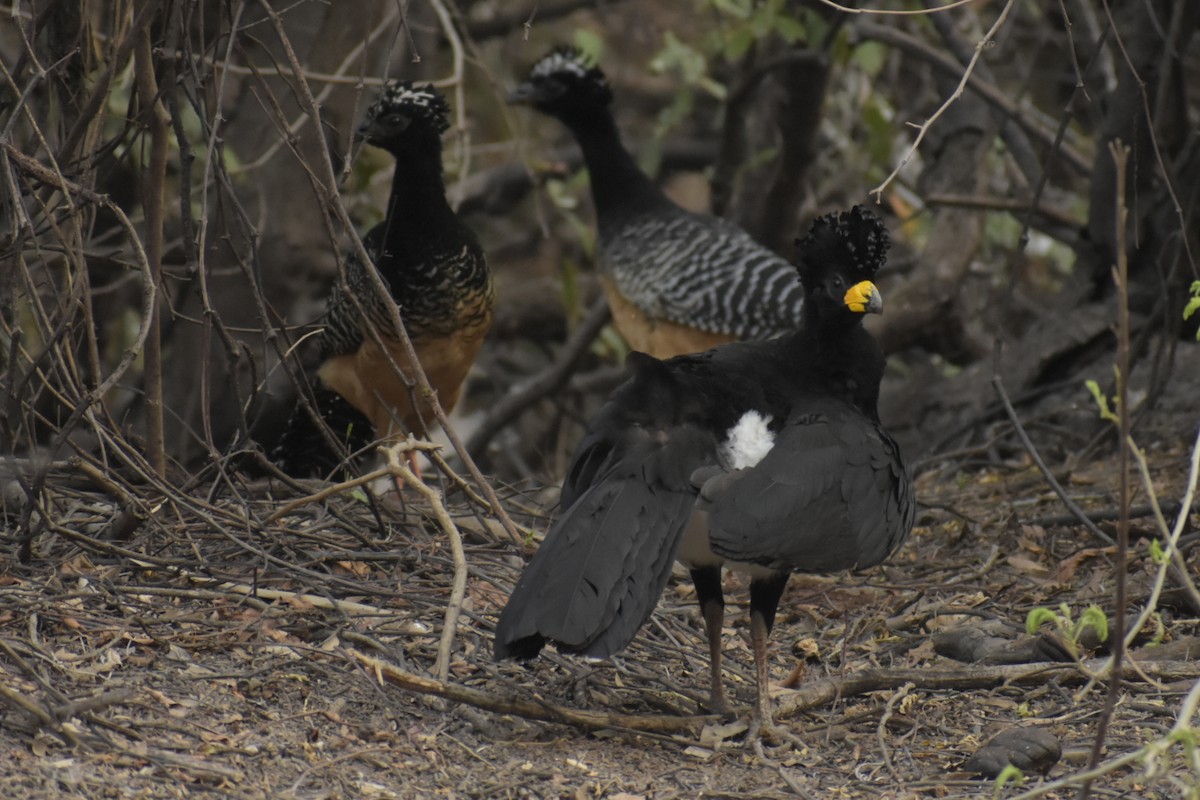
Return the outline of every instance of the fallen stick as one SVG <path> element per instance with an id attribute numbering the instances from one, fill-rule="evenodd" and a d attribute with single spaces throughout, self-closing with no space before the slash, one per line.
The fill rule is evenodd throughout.
<path id="1" fill-rule="evenodd" d="M 1091 679 L 1104 665 L 1106 659 L 1091 659 L 1081 665 L 1055 663 L 938 669 L 868 670 L 843 677 L 816 680 L 796 690 L 772 691 L 778 719 L 846 697 L 877 691 L 900 689 L 910 682 L 915 690 L 963 690 L 989 688 L 1002 685 L 1024 685 L 1056 680 L 1063 684 L 1082 683 Z M 514 715 L 533 720 L 565 724 L 587 729 L 618 729 L 657 734 L 696 734 L 698 727 L 717 718 L 711 715 L 673 716 L 651 715 L 631 715 L 573 709 L 546 701 L 502 696 L 457 684 L 433 679 L 411 673 L 354 649 L 349 649 L 350 653 L 380 680 L 409 691 L 436 696 L 496 713 Z M 1143 661 L 1127 665 L 1122 671 L 1125 681 L 1200 679 L 1200 663 L 1189 661 Z"/>
<path id="2" fill-rule="evenodd" d="M 772 692 L 777 701 L 777 718 L 827 704 L 840 697 L 859 695 L 875 691 L 896 690 L 911 682 L 916 689 L 933 691 L 983 689 L 1007 684 L 1014 685 L 1040 684 L 1052 680 L 1065 684 L 1077 684 L 1091 680 L 1105 669 L 1108 659 L 1098 658 L 1085 661 L 1079 665 L 1067 663 L 1041 663 L 948 669 L 919 669 L 869 670 L 840 677 L 815 680 L 795 690 L 785 690 L 778 695 Z M 1143 660 L 1124 665 L 1121 678 L 1128 681 L 1161 680 L 1194 680 L 1200 677 L 1200 663 L 1187 661 L 1160 661 Z"/>
<path id="3" fill-rule="evenodd" d="M 496 713 L 514 715 L 533 720 L 565 724 L 587 729 L 624 729 L 640 732 L 662 734 L 695 734 L 704 723 L 716 718 L 711 716 L 630 715 L 615 713 L 578 710 L 545 701 L 500 696 L 458 684 L 436 680 L 411 673 L 354 649 L 349 649 L 350 653 L 381 681 L 418 693 L 433 695 Z"/>

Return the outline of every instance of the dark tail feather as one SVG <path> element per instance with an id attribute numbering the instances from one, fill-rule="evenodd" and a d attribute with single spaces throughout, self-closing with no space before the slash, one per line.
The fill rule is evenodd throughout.
<path id="1" fill-rule="evenodd" d="M 583 495 L 554 526 L 523 574 L 499 619 L 495 639 L 495 658 L 532 659 L 548 640 L 556 642 L 560 650 L 604 658 L 626 646 L 653 610 L 669 576 L 677 545 L 695 499 L 690 492 L 664 493 L 636 480 L 603 482 Z"/>
<path id="2" fill-rule="evenodd" d="M 663 447 L 652 441 L 630 454 L 584 492 L 556 523 L 522 575 L 498 621 L 494 649 L 496 658 L 533 658 L 547 641 L 555 641 L 562 651 L 604 658 L 626 646 L 651 614 L 668 579 L 679 542 L 695 503 L 695 491 L 689 479 L 701 448 L 708 446 L 708 438 L 702 436 Z"/>
<path id="3" fill-rule="evenodd" d="M 318 425 L 307 410 L 299 403 L 294 407 L 284 432 L 271 454 L 272 461 L 287 474 L 300 478 L 326 477 L 345 464 L 347 455 L 360 451 L 373 441 L 373 428 L 366 417 L 337 393 L 318 383 L 312 388 L 315 407 L 321 418 L 342 447 L 335 449 L 329 439 L 329 434 Z"/>

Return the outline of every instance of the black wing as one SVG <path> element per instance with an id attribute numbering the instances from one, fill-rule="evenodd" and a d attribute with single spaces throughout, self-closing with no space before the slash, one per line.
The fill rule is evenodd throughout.
<path id="1" fill-rule="evenodd" d="M 294 477 L 323 478 L 331 475 L 346 462 L 343 454 L 333 449 L 325 433 L 297 400 L 288 420 L 284 433 L 271 454 L 271 458 L 282 471 Z M 318 382 L 313 387 L 313 400 L 318 413 L 337 439 L 344 447 L 346 453 L 353 454 L 367 448 L 374 440 L 373 427 L 365 415 L 338 394 Z"/>
<path id="2" fill-rule="evenodd" d="M 707 507 L 712 551 L 729 559 L 794 571 L 818 572 L 869 566 L 879 563 L 901 544 L 913 525 L 915 502 L 911 480 L 894 441 L 874 422 L 851 407 L 834 401 L 806 404 L 802 412 L 794 413 L 779 433 L 772 449 L 756 466 L 710 477 L 701 488 L 702 505 Z"/>
<path id="3" fill-rule="evenodd" d="M 628 432 L 640 429 L 668 429 L 675 425 L 680 416 L 681 388 L 668 363 L 634 350 L 627 356 L 626 365 L 630 377 L 614 391 L 610 398 L 589 423 L 587 432 L 577 445 L 563 483 L 559 505 L 567 510 L 589 489 L 626 457 L 626 446 L 636 446 L 637 438 L 627 441 Z"/>
<path id="4" fill-rule="evenodd" d="M 500 617 L 495 636 L 496 658 L 532 658 L 548 639 L 557 643 L 560 650 L 604 658 L 626 646 L 651 614 L 668 579 L 682 533 L 694 507 L 696 492 L 689 479 L 692 471 L 715 457 L 716 445 L 713 435 L 692 426 L 665 430 L 632 429 L 620 449 L 623 456 L 595 478 L 555 524 L 522 575 Z"/>

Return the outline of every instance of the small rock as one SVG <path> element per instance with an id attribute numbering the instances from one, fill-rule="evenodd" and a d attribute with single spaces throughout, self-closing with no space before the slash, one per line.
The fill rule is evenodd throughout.
<path id="1" fill-rule="evenodd" d="M 1039 772 L 1045 775 L 1058 762 L 1062 754 L 1061 745 L 1057 738 L 1043 728 L 1029 727 L 1013 727 L 999 733 L 964 762 L 963 770 L 994 778 L 1010 764 L 1025 772 Z"/>

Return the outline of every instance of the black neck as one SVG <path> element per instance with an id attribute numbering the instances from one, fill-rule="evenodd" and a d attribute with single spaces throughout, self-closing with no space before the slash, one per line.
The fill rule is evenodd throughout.
<path id="1" fill-rule="evenodd" d="M 602 226 L 624 215 L 642 213 L 655 207 L 670 206 L 670 202 L 655 183 L 643 173 L 622 143 L 618 129 L 609 109 L 599 109 L 589 114 L 562 120 L 572 132 L 580 145 L 589 173 L 591 188 L 599 222 Z"/>
<path id="2" fill-rule="evenodd" d="M 789 351 L 795 373 L 803 377 L 805 391 L 819 391 L 833 395 L 851 403 L 871 419 L 878 421 L 878 398 L 886 359 L 877 341 L 861 324 L 861 319 L 853 318 L 825 321 L 815 320 L 806 315 L 806 320 L 795 334 L 780 340 Z"/>
<path id="3" fill-rule="evenodd" d="M 454 215 L 446 199 L 440 149 L 419 157 L 402 157 L 397 159 L 392 181 L 392 188 L 388 203 L 388 219 L 394 219 L 398 214 L 406 223 L 429 222 L 438 222 Z"/>
<path id="4" fill-rule="evenodd" d="M 417 259 L 423 258 L 422 252 L 425 248 L 413 248 L 413 243 L 423 241 L 431 242 L 444 232 L 456 230 L 458 224 L 456 216 L 446 199 L 440 148 L 429 148 L 421 154 L 398 152 L 386 216 L 379 227 L 384 251 L 388 257 L 403 260 L 408 256 Z"/>

